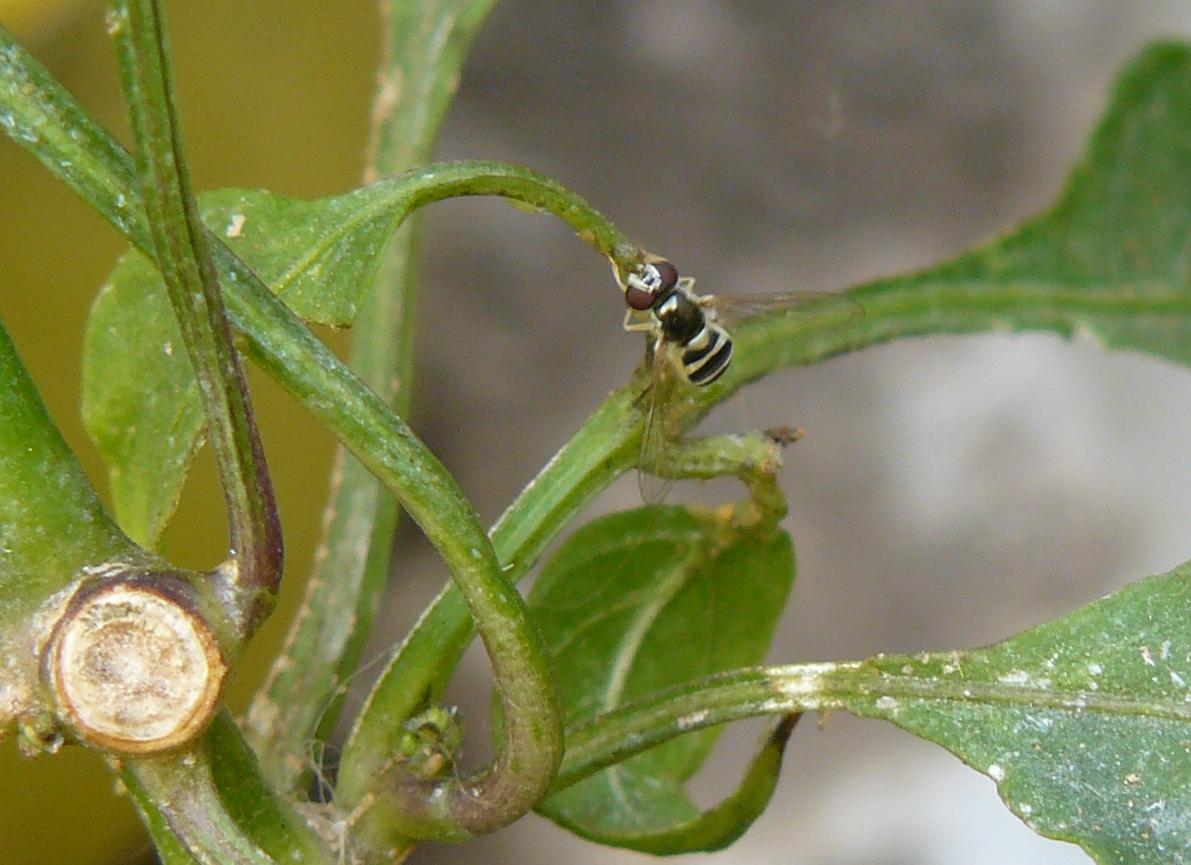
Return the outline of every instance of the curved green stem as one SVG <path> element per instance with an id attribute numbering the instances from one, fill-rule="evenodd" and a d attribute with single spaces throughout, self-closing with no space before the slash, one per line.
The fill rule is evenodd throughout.
<path id="1" fill-rule="evenodd" d="M 561 723 L 538 636 L 530 624 L 521 597 L 502 573 L 491 545 L 472 507 L 443 466 L 386 404 L 300 322 L 219 239 L 207 232 L 207 243 L 225 286 L 229 320 L 248 337 L 248 350 L 283 387 L 305 405 L 395 494 L 446 562 L 489 653 L 506 720 L 506 740 L 491 770 L 477 779 L 436 781 L 431 791 L 401 787 L 396 805 L 410 812 L 397 830 L 409 837 L 451 837 L 488 831 L 525 813 L 548 786 L 562 753 Z M 149 231 L 131 183 L 132 168 L 128 155 L 113 147 L 96 147 L 86 165 L 89 182 L 75 185 L 77 173 L 58 148 L 60 144 L 75 152 L 75 137 L 66 132 L 40 137 L 34 153 L 107 217 L 121 230 L 142 250 L 151 248 Z M 571 193 L 560 199 L 551 194 L 557 185 L 537 183 L 538 174 L 511 167 L 481 171 L 475 187 L 467 187 L 465 165 L 422 170 L 419 203 L 453 194 L 491 194 L 498 191 L 497 175 L 507 174 L 527 200 L 565 215 L 582 231 L 597 214 Z M 20 77 L 40 88 L 41 100 L 3 88 L 0 103 L 23 111 L 20 123 L 4 124 L 10 132 L 32 121 L 40 127 L 64 125 L 69 120 L 89 127 L 77 137 L 90 139 L 106 137 L 58 85 L 4 34 L 0 32 L 0 63 L 16 66 Z M 614 229 L 595 233 L 606 244 L 620 235 Z"/>
<path id="2" fill-rule="evenodd" d="M 768 806 L 778 784 L 786 743 L 801 715 L 793 714 L 782 717 L 764 737 L 736 789 L 717 804 L 684 821 L 679 822 L 665 829 L 622 837 L 620 846 L 657 855 L 708 852 L 724 849 L 738 840 Z"/>
<path id="3" fill-rule="evenodd" d="M 283 546 L 275 499 L 239 360 L 235 351 L 219 285 L 207 245 L 207 238 L 190 188 L 171 89 L 164 24 L 156 0 L 116 0 L 110 5 L 108 27 L 116 42 L 124 89 L 137 148 L 137 174 L 153 255 L 171 301 L 203 401 L 207 430 L 223 484 L 230 531 L 231 561 L 217 573 L 226 579 L 233 594 L 227 605 L 240 640 L 246 638 L 271 607 L 282 570 Z"/>
<path id="4" fill-rule="evenodd" d="M 504 198 L 553 215 L 569 225 L 582 240 L 608 259 L 614 269 L 618 282 L 623 282 L 631 271 L 644 260 L 644 252 L 609 220 L 584 199 L 549 177 L 519 165 L 485 160 L 469 160 L 456 162 L 434 163 L 379 181 L 370 188 L 382 195 L 388 186 L 409 190 L 404 213 L 409 213 L 429 203 L 459 197 L 490 196 Z"/>
<path id="5" fill-rule="evenodd" d="M 307 589 L 283 647 L 246 715 L 246 731 L 276 787 L 299 794 L 308 781 L 307 754 L 311 742 L 324 742 L 332 733 L 341 708 L 343 684 L 349 678 L 370 635 L 389 571 L 389 553 L 399 513 L 395 497 L 340 444 L 336 452 L 320 539 Z M 440 125 L 456 89 L 467 49 L 495 0 L 446 0 L 430 3 L 380 3 L 381 57 L 371 119 L 369 155 L 363 175 L 368 183 L 429 160 Z M 385 251 L 372 289 L 363 297 L 351 334 L 351 360 L 356 373 L 401 416 L 407 416 L 413 390 L 416 226 L 411 218 L 398 228 Z"/>
<path id="6" fill-rule="evenodd" d="M 559 528 L 635 462 L 640 430 L 639 386 L 616 391 L 527 487 L 491 531 L 492 542 L 511 582 L 526 574 Z M 406 637 L 359 714 L 343 750 L 336 796 L 346 810 L 353 808 L 369 793 L 372 779 L 395 750 L 401 734 L 400 720 L 411 716 L 438 699 L 451 676 L 460 655 L 474 633 L 462 598 L 454 586 L 448 586 L 424 613 Z"/>
<path id="7" fill-rule="evenodd" d="M 583 724 L 567 730 L 567 752 L 550 792 L 555 793 L 609 766 L 691 731 L 759 715 L 784 714 L 843 707 L 843 700 L 832 695 L 824 676 L 849 665 L 821 664 L 805 664 L 774 668 L 754 668 L 713 675 L 653 694 L 592 718 Z"/>
<path id="8" fill-rule="evenodd" d="M 659 455 L 663 461 L 643 468 L 664 478 L 704 480 L 728 476 L 736 476 L 749 492 L 747 499 L 732 506 L 729 515 L 735 525 L 761 531 L 773 529 L 787 513 L 787 501 L 777 481 L 777 472 L 781 464 L 780 443 L 772 434 L 755 432 L 744 434 L 729 434 L 706 437 L 679 438 L 668 444 L 664 452 Z"/>
<path id="9" fill-rule="evenodd" d="M 228 295 L 234 323 L 249 337 L 249 349 L 260 365 L 329 427 L 359 461 L 387 485 L 443 557 L 486 646 L 502 701 L 514 721 L 493 771 L 480 780 L 438 782 L 432 796 L 414 795 L 408 805 L 421 813 L 401 827 L 413 837 L 439 837 L 488 831 L 528 810 L 549 780 L 561 755 L 561 724 L 539 638 L 530 623 L 520 595 L 502 573 L 495 554 L 475 512 L 447 470 L 378 395 L 366 386 L 289 312 L 226 247 L 216 249 L 216 261 L 242 290 Z M 492 812 L 476 804 L 491 804 Z"/>

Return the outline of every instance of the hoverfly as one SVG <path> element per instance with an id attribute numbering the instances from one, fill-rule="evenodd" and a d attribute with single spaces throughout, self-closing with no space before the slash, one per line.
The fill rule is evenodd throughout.
<path id="1" fill-rule="evenodd" d="M 719 379 L 729 367 L 733 356 L 733 340 L 725 325 L 763 312 L 830 307 L 835 316 L 830 326 L 846 325 L 864 313 L 860 304 L 847 296 L 820 292 L 794 292 L 733 298 L 696 294 L 692 277 L 680 277 L 677 269 L 669 260 L 651 259 L 629 274 L 623 287 L 627 308 L 623 328 L 629 332 L 645 332 L 651 339 L 651 379 L 639 460 L 639 483 L 643 499 L 651 504 L 661 501 L 674 481 L 653 476 L 646 469 L 656 466 L 670 438 L 667 413 L 680 397 L 682 385 L 705 387 Z"/>

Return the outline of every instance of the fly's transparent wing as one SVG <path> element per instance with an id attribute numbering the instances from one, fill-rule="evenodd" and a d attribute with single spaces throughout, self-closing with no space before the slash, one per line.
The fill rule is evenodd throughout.
<path id="1" fill-rule="evenodd" d="M 675 480 L 659 477 L 649 471 L 658 465 L 671 439 L 669 412 L 676 395 L 679 377 L 668 354 L 665 344 L 659 339 L 653 352 L 650 390 L 645 396 L 645 417 L 638 462 L 638 484 L 642 497 L 646 504 L 652 505 L 662 503 L 672 486 Z"/>
<path id="2" fill-rule="evenodd" d="M 709 296 L 707 305 L 713 310 L 717 319 L 727 325 L 763 315 L 776 317 L 785 313 L 812 315 L 821 320 L 816 322 L 816 327 L 833 330 L 851 325 L 863 316 L 864 310 L 860 303 L 847 295 L 825 292 L 797 291 L 784 293 L 732 296 Z"/>

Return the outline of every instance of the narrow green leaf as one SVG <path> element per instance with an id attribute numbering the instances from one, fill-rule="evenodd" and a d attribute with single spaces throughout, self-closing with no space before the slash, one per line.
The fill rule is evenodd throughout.
<path id="1" fill-rule="evenodd" d="M 685 822 L 677 822 L 665 830 L 634 836 L 630 846 L 634 849 L 659 855 L 664 855 L 721 850 L 735 842 L 765 810 L 777 786 L 786 744 L 796 722 L 802 716 L 795 714 L 782 719 L 765 738 L 750 764 L 738 788 L 721 802 Z"/>
<path id="2" fill-rule="evenodd" d="M 221 584 L 229 604 L 229 624 L 240 641 L 247 639 L 272 608 L 283 569 L 283 542 L 276 500 L 250 402 L 240 357 L 233 344 L 233 335 L 212 255 L 209 234 L 204 226 L 191 188 L 173 94 L 166 29 L 159 0 L 109 0 L 106 25 L 114 44 L 135 147 L 136 173 L 156 267 L 161 275 L 199 387 L 207 429 L 225 501 L 229 547 L 227 566 L 210 573 L 212 583 Z"/>
<path id="3" fill-rule="evenodd" d="M 760 538 L 740 535 L 682 508 L 640 508 L 600 519 L 577 531 L 546 566 L 530 595 L 530 607 L 551 654 L 560 699 L 570 727 L 635 697 L 709 673 L 762 660 L 793 581 L 793 550 L 785 533 Z M 617 846 L 652 849 L 651 837 L 697 821 L 700 811 L 686 796 L 681 786 L 701 766 L 720 731 L 712 729 L 692 733 L 606 770 L 550 798 L 539 808 L 546 816 L 588 838 Z M 669 841 L 679 849 L 681 835 Z"/>
<path id="4" fill-rule="evenodd" d="M 1116 865 L 1177 865 L 1191 862 L 1191 563 L 1171 572 L 1144 580 L 1072 614 L 982 650 L 909 657 L 885 657 L 866 663 L 854 675 L 877 679 L 873 692 L 846 701 L 853 712 L 883 718 L 941 745 L 995 781 L 1006 805 L 1038 833 L 1080 844 L 1100 862 Z"/>

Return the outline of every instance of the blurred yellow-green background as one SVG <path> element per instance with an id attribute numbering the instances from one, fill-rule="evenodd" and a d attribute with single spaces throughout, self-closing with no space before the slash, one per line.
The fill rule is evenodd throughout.
<path id="1" fill-rule="evenodd" d="M 442 156 L 502 158 L 533 165 L 585 194 L 649 248 L 672 257 L 709 292 L 831 289 L 934 262 L 1022 219 L 1051 201 L 1105 102 L 1113 74 L 1149 37 L 1191 34 L 1191 13 L 1181 0 L 1134 4 L 1110 0 L 870 0 L 810 4 L 735 0 L 505 0 L 482 32 L 439 148 Z M 809 433 L 787 456 L 786 479 L 800 578 L 772 659 L 823 659 L 984 644 L 1067 611 L 1119 585 L 1189 558 L 1191 378 L 1181 369 L 1042 336 L 987 336 L 909 341 L 775 377 L 715 419 L 723 429 L 797 422 Z M 604 264 L 556 225 L 490 201 L 440 204 L 427 213 L 413 422 L 490 521 L 640 358 L 640 342 L 619 332 L 620 307 Z M 358 183 L 377 40 L 373 2 L 165 0 L 182 121 L 196 187 L 259 186 L 299 197 L 332 194 Z M 824 729 L 799 728 L 773 808 L 718 862 L 796 865 L 1085 863 L 1077 849 L 1037 838 L 999 806 L 992 784 L 934 748 L 880 725 L 835 716 Z M 99 485 L 104 476 L 77 420 L 79 345 L 88 301 L 123 247 L 118 237 L 17 147 L 0 139 L 0 312 L 53 413 Z M 149 849 L 99 759 L 78 749 L 28 762 L 0 742 L 0 865 L 142 863 Z M 261 635 L 231 697 L 239 706 L 280 636 L 310 559 L 332 442 L 259 375 L 252 380 L 282 506 L 289 558 L 282 610 Z M 102 122 L 124 136 L 115 74 L 98 1 L 0 0 L 0 17 Z M 601 850 L 532 817 L 469 848 L 418 851 L 419 862 L 630 863 L 643 857 Z M 427 546 L 406 525 L 396 540 L 394 593 L 372 652 L 394 640 L 444 578 Z M 224 526 L 208 465 L 186 491 L 169 552 L 189 564 L 211 564 L 222 552 Z M 484 736 L 485 666 L 475 654 L 453 693 Z M 735 732 L 708 777 L 713 793 L 734 777 L 756 731 Z M 596 511 L 639 502 L 630 479 L 605 495 Z"/>

